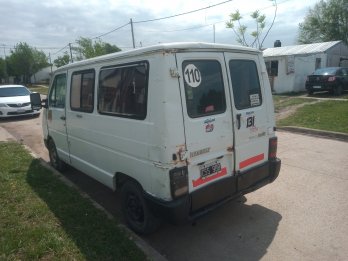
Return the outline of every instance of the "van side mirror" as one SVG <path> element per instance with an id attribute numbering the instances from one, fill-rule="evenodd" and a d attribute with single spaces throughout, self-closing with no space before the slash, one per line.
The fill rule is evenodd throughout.
<path id="1" fill-rule="evenodd" d="M 40 110 L 42 107 L 47 108 L 47 103 L 45 98 L 45 100 L 41 100 L 41 97 L 39 93 L 31 93 L 30 96 L 31 108 L 34 110 Z"/>

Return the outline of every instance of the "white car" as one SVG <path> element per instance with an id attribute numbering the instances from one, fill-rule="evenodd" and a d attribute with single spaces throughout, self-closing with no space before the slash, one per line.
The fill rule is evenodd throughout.
<path id="1" fill-rule="evenodd" d="M 0 88 L 0 118 L 15 116 L 21 116 L 26 115 L 37 116 L 40 114 L 40 110 L 33 110 L 31 107 L 30 97 L 31 91 L 24 86 L 20 85 L 2 85 Z"/>

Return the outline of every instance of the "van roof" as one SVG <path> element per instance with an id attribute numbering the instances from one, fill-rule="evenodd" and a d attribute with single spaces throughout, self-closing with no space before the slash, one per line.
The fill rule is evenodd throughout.
<path id="1" fill-rule="evenodd" d="M 123 58 L 145 54 L 151 53 L 162 52 L 168 52 L 191 51 L 214 51 L 212 50 L 221 51 L 233 51 L 237 52 L 258 53 L 262 52 L 258 50 L 253 48 L 248 47 L 231 45 L 225 44 L 207 43 L 201 42 L 179 42 L 175 43 L 164 43 L 151 46 L 145 47 L 124 51 L 117 52 L 110 54 L 105 55 L 72 63 L 61 67 L 56 70 L 72 68 L 77 66 L 81 66 L 89 64 L 108 60 L 116 58 Z"/>

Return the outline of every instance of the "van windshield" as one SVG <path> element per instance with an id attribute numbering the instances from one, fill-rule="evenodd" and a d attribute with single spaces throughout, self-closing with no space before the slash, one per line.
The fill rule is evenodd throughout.
<path id="1" fill-rule="evenodd" d="M 219 62 L 214 60 L 188 60 L 183 62 L 182 66 L 184 79 L 187 109 L 188 115 L 192 118 L 200 117 L 222 113 L 226 111 L 226 103 L 224 85 L 223 83 L 221 66 Z"/>

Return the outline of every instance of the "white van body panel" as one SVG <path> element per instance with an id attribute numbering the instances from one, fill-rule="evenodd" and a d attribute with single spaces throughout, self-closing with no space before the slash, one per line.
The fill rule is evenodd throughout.
<path id="1" fill-rule="evenodd" d="M 238 174 L 268 163 L 269 139 L 275 136 L 274 130 L 275 126 L 272 98 L 263 59 L 260 52 L 251 48 L 226 45 L 199 43 L 176 43 L 160 45 L 111 54 L 67 65 L 57 70 L 55 76 L 65 73 L 67 77 L 65 109 L 51 108 L 50 103 L 44 114 L 43 124 L 45 140 L 53 139 L 56 145 L 59 157 L 64 161 L 114 190 L 118 187 L 116 176 L 121 173 L 137 181 L 145 192 L 152 197 L 164 202 L 174 201 L 170 174 L 171 170 L 186 168 L 188 177 L 188 194 L 194 193 L 217 182 L 237 179 Z M 104 105 L 104 100 L 99 99 L 102 73 L 136 65 L 143 66 L 147 74 L 147 104 L 145 118 L 139 119 L 107 114 L 100 110 Z M 201 80 L 198 72 L 196 77 L 209 85 L 219 77 L 219 83 L 223 87 L 224 105 L 219 113 L 212 113 L 220 104 L 211 105 L 206 102 L 204 116 L 193 116 L 189 114 L 190 93 L 187 93 L 188 73 L 185 77 L 185 68 L 195 68 L 195 63 L 203 66 L 206 61 L 217 70 L 214 74 L 210 75 L 211 70 L 207 67 Z M 246 61 L 247 68 L 255 68 L 260 87 L 259 93 L 250 93 L 249 99 L 254 103 L 253 107 L 240 109 L 236 104 L 234 86 L 237 86 L 229 66 L 230 61 Z M 81 111 L 74 109 L 76 87 L 73 92 L 73 77 L 80 74 L 94 75 L 93 94 L 87 98 L 94 103 L 90 111 Z M 214 175 L 202 176 L 202 172 L 220 166 Z M 134 96 L 137 91 L 133 79 Z M 200 85 L 194 87 L 199 90 Z"/>

